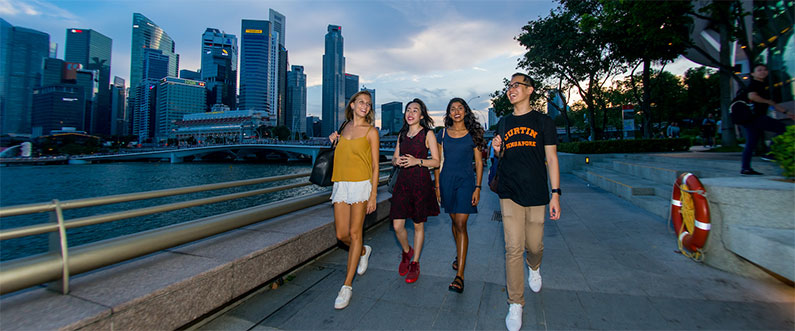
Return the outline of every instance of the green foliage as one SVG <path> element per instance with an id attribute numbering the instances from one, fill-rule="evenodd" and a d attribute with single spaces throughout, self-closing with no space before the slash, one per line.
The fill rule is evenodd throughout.
<path id="1" fill-rule="evenodd" d="M 688 138 L 677 138 L 673 139 L 646 139 L 624 140 L 591 141 L 563 143 L 559 144 L 558 151 L 562 152 L 580 154 L 630 153 L 644 153 L 667 152 L 679 152 L 689 150 L 692 141 Z"/>
<path id="2" fill-rule="evenodd" d="M 274 136 L 278 138 L 280 140 L 286 140 L 290 138 L 290 130 L 285 125 L 281 125 L 276 127 L 272 130 Z"/>
<path id="3" fill-rule="evenodd" d="M 771 152 L 775 157 L 775 161 L 783 170 L 783 176 L 792 178 L 795 177 L 795 126 L 789 125 L 785 133 L 773 138 L 774 143 L 771 147 Z"/>

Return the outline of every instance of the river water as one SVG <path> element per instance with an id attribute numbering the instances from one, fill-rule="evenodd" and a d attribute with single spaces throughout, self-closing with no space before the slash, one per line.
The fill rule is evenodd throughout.
<path id="1" fill-rule="evenodd" d="M 0 207 L 50 201 L 54 199 L 68 200 L 207 184 L 311 171 L 311 163 L 202 163 L 198 162 L 174 164 L 166 163 L 127 162 L 79 165 L 22 166 L 0 167 Z M 174 224 L 296 196 L 322 191 L 328 189 L 311 185 L 305 187 L 218 203 L 68 230 L 69 247 Z M 65 219 L 101 214 L 224 194 L 306 181 L 307 177 L 292 180 L 191 194 L 64 211 Z M 0 261 L 46 252 L 48 248 L 48 234 L 39 235 L 0 241 Z M 49 212 L 11 217 L 0 219 L 0 229 L 5 229 L 49 222 Z"/>

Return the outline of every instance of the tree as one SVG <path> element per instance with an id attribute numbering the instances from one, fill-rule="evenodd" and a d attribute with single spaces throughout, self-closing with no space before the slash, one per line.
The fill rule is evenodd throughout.
<path id="1" fill-rule="evenodd" d="M 272 130 L 274 136 L 280 140 L 286 140 L 290 138 L 290 130 L 285 125 L 281 125 L 276 127 Z"/>
<path id="2" fill-rule="evenodd" d="M 696 68 L 691 68 L 686 71 L 684 75 L 684 84 L 686 88 L 686 94 L 684 102 L 684 106 L 694 113 L 701 117 L 706 117 L 709 112 L 719 116 L 720 104 L 720 94 L 718 76 L 715 71 L 703 66 Z"/>
<path id="3" fill-rule="evenodd" d="M 604 30 L 609 43 L 610 48 L 615 56 L 629 63 L 635 63 L 635 69 L 642 63 L 642 98 L 638 98 L 637 102 L 640 106 L 643 120 L 643 133 L 646 138 L 651 138 L 651 124 L 653 115 L 651 109 L 651 93 L 652 89 L 651 70 L 652 63 L 665 63 L 673 60 L 685 52 L 690 44 L 690 28 L 692 24 L 692 18 L 687 15 L 692 9 L 690 1 L 613 1 L 603 0 L 599 2 L 603 5 L 602 15 L 586 21 L 590 28 Z M 634 68 L 629 77 L 634 78 Z M 632 84 L 633 90 L 636 84 Z"/>
<path id="4" fill-rule="evenodd" d="M 604 30 L 596 27 L 595 20 L 602 12 L 602 6 L 597 0 L 579 1 L 561 0 L 561 5 L 551 11 L 549 16 L 530 22 L 522 28 L 523 32 L 517 38 L 518 42 L 528 50 L 519 62 L 519 66 L 526 69 L 532 77 L 560 79 L 564 83 L 570 85 L 579 95 L 585 104 L 589 128 L 592 138 L 599 139 L 601 130 L 597 126 L 596 116 L 597 110 L 603 102 L 598 99 L 602 88 L 611 77 L 625 70 L 622 64 L 612 53 Z"/>

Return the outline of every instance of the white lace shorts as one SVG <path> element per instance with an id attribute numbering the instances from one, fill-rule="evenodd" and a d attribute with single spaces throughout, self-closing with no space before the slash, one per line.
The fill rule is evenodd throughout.
<path id="1" fill-rule="evenodd" d="M 372 188 L 371 180 L 364 180 L 366 181 L 352 182 L 343 181 L 339 182 L 334 182 L 331 198 L 333 203 L 342 202 L 349 204 L 351 204 L 368 201 Z"/>

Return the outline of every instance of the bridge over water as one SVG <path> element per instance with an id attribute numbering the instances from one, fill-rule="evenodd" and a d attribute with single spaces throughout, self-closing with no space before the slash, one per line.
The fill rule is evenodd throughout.
<path id="1" fill-rule="evenodd" d="M 283 152 L 304 155 L 311 157 L 313 163 L 320 151 L 330 148 L 330 146 L 324 145 L 315 145 L 293 144 L 256 143 L 254 144 L 241 144 L 219 145 L 179 148 L 172 148 L 159 150 L 103 155 L 75 156 L 69 159 L 70 164 L 82 164 L 96 162 L 119 161 L 128 161 L 154 159 L 168 159 L 172 163 L 182 163 L 186 158 L 191 157 L 198 159 L 211 154 L 223 153 L 227 154 L 234 159 L 242 159 L 249 155 L 253 155 L 258 153 L 279 152 Z M 395 148 L 381 148 L 381 155 L 391 155 Z"/>

